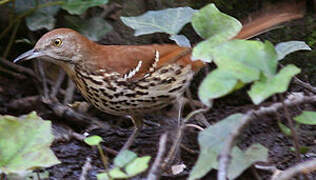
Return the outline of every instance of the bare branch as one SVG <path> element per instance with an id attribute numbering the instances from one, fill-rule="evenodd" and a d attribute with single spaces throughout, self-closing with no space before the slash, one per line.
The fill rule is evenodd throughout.
<path id="1" fill-rule="evenodd" d="M 166 146 L 167 137 L 167 133 L 165 133 L 160 137 L 159 146 L 158 152 L 156 158 L 149 172 L 149 175 L 147 177 L 148 180 L 155 180 L 159 179 L 160 173 L 159 175 L 160 169 L 160 163 L 165 152 Z"/>
<path id="2" fill-rule="evenodd" d="M 289 168 L 282 172 L 271 180 L 288 180 L 290 179 L 299 173 L 303 173 L 306 174 L 310 173 L 314 171 L 316 171 L 316 159 L 312 159 L 298 164 L 294 166 Z"/>
<path id="3" fill-rule="evenodd" d="M 256 116 L 262 116 L 268 114 L 274 113 L 283 107 L 282 103 L 275 103 L 268 107 L 262 107 L 258 110 L 251 110 L 246 113 L 240 121 L 240 123 L 236 128 L 232 130 L 231 135 L 226 140 L 223 149 L 220 154 L 219 157 L 219 163 L 217 177 L 218 180 L 226 180 L 227 172 L 227 168 L 230 162 L 231 158 L 230 154 L 232 149 L 234 145 L 235 140 L 250 121 L 256 118 Z M 296 95 L 289 96 L 283 103 L 289 107 L 294 106 L 305 103 L 315 103 L 316 101 L 316 95 L 312 96 L 305 96 L 296 94 Z"/>

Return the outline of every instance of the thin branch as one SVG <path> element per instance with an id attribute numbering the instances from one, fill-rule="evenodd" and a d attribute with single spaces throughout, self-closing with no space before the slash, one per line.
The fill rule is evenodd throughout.
<path id="1" fill-rule="evenodd" d="M 21 23 L 21 20 L 18 20 L 15 25 L 13 29 L 12 33 L 10 37 L 9 42 L 7 45 L 3 55 L 4 59 L 5 58 L 7 57 L 10 51 L 14 41 L 15 40 L 17 31 Z"/>
<path id="2" fill-rule="evenodd" d="M 155 160 L 149 172 L 149 175 L 147 177 L 148 180 L 155 180 L 159 179 L 160 173 L 160 163 L 164 154 L 166 149 L 167 133 L 165 133 L 160 137 L 159 146 L 159 147 L 157 155 Z"/>
<path id="3" fill-rule="evenodd" d="M 65 105 L 70 103 L 72 101 L 74 92 L 75 90 L 75 85 L 73 81 L 69 78 L 68 79 L 68 86 L 66 90 L 66 95 L 64 96 L 64 100 L 63 104 Z"/>
<path id="4" fill-rule="evenodd" d="M 272 179 L 273 180 L 288 180 L 293 178 L 291 177 L 293 177 L 299 173 L 307 174 L 312 172 L 315 171 L 316 171 L 316 159 L 312 159 L 298 164 L 294 166 L 289 168 L 282 172 L 277 176 Z"/>
<path id="5" fill-rule="evenodd" d="M 294 83 L 295 83 L 303 87 L 312 92 L 316 94 L 316 87 L 315 87 L 308 83 L 304 82 L 295 76 L 294 79 Z"/>
<path id="6" fill-rule="evenodd" d="M 86 180 L 86 176 L 87 176 L 89 170 L 92 169 L 91 162 L 91 157 L 87 157 L 84 165 L 82 168 L 82 170 L 79 180 Z"/>
<path id="7" fill-rule="evenodd" d="M 275 103 L 268 107 L 262 107 L 258 110 L 251 110 L 246 113 L 242 118 L 239 125 L 232 130 L 231 135 L 225 141 L 223 149 L 220 154 L 219 157 L 219 163 L 217 177 L 218 180 L 226 180 L 227 174 L 227 168 L 230 163 L 231 158 L 230 154 L 232 149 L 234 145 L 235 140 L 250 121 L 254 119 L 258 116 L 262 116 L 268 114 L 274 113 L 279 110 L 283 107 L 282 103 Z M 304 96 L 296 94 L 297 95 L 292 95 L 287 98 L 283 103 L 289 107 L 294 106 L 304 103 L 315 103 L 316 101 L 316 95 L 312 96 Z"/>
<path id="8" fill-rule="evenodd" d="M 47 81 L 46 74 L 45 74 L 43 66 L 42 61 L 37 61 L 37 67 L 42 80 L 43 89 L 44 93 L 43 91 L 43 96 L 46 98 L 48 98 L 49 94 L 48 90 Z"/>

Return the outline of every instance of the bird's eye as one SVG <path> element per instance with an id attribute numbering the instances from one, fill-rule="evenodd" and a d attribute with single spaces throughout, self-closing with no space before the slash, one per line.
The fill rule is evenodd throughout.
<path id="1" fill-rule="evenodd" d="M 53 43 L 56 47 L 60 47 L 62 43 L 62 40 L 58 38 L 56 39 L 55 39 Z"/>

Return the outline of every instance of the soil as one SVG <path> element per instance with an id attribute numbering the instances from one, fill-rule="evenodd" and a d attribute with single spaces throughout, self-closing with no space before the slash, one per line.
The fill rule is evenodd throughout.
<path id="1" fill-rule="evenodd" d="M 118 151 L 130 135 L 133 127 L 131 122 L 125 118 L 108 115 L 90 107 L 88 114 L 101 119 L 112 127 L 107 129 L 97 128 L 90 130 L 84 125 L 79 125 L 65 119 L 58 117 L 44 104 L 40 102 L 39 98 L 30 100 L 28 104 L 13 104 L 12 102 L 25 97 L 38 96 L 40 87 L 31 77 L 18 77 L 0 74 L 0 114 L 22 115 L 34 110 L 44 119 L 51 120 L 57 133 L 68 132 L 69 128 L 78 133 L 87 132 L 91 135 L 100 135 L 103 139 L 102 147 Z M 254 143 L 259 143 L 269 149 L 269 165 L 275 165 L 278 169 L 283 170 L 297 163 L 295 153 L 291 150 L 293 146 L 293 140 L 281 132 L 277 122 L 279 117 L 282 123 L 288 124 L 283 112 L 283 110 L 274 115 L 259 117 L 250 123 L 238 139 L 238 147 L 245 149 Z M 103 170 L 102 162 L 97 150 L 74 138 L 68 138 L 63 137 L 56 141 L 51 146 L 55 154 L 62 163 L 46 169 L 49 173 L 51 180 L 69 179 L 79 179 L 87 157 L 91 158 L 92 169 L 88 171 L 87 179 L 96 180 L 96 174 Z M 167 108 L 156 114 L 145 116 L 146 122 L 140 134 L 132 145 L 131 150 L 135 152 L 140 156 L 149 155 L 154 158 L 157 154 L 159 138 L 164 132 L 168 132 L 169 136 L 167 147 L 167 152 L 172 142 L 177 122 L 177 118 L 166 116 Z M 127 12 L 126 8 L 130 8 L 134 1 L 121 3 L 122 9 L 112 14 L 109 19 L 115 31 L 108 33 L 100 43 L 107 44 L 142 44 L 170 42 L 166 35 L 160 34 L 138 37 L 134 37 L 131 30 L 122 25 L 118 18 L 121 14 L 136 15 Z M 215 123 L 228 116 L 235 113 L 244 113 L 251 109 L 255 109 L 259 107 L 254 105 L 246 94 L 247 87 L 223 98 L 216 100 L 212 109 L 204 114 L 207 120 L 211 124 Z M 311 36 L 316 19 L 314 14 L 307 14 L 304 18 L 285 24 L 283 28 L 274 30 L 258 37 L 263 40 L 269 40 L 275 43 L 290 40 L 308 40 Z M 173 164 L 184 164 L 188 167 L 179 175 L 172 175 L 169 171 L 163 172 L 162 179 L 185 179 L 196 161 L 199 153 L 199 147 L 197 141 L 198 130 L 191 128 L 185 128 L 182 144 L 185 148 L 180 148 Z M 299 52 L 289 56 L 283 63 L 285 64 L 294 63 L 303 70 L 299 78 L 316 86 L 315 59 L 316 54 L 314 49 L 312 52 Z M 297 130 L 299 138 L 299 145 L 309 147 L 309 152 L 301 155 L 303 160 L 316 158 L 316 126 L 309 126 L 301 125 Z M 256 179 L 257 174 L 263 179 L 270 179 L 272 172 L 260 170 L 253 168 L 249 168 L 237 179 Z M 199 84 L 205 75 L 205 70 L 201 70 L 194 79 L 190 88 L 193 98 L 197 99 L 196 92 Z M 292 117 L 299 114 L 304 110 L 316 110 L 316 104 L 306 104 L 289 109 Z M 286 96 L 294 92 L 311 93 L 296 84 L 291 84 L 289 91 L 282 95 Z M 188 26 L 183 31 L 192 41 L 200 41 L 197 35 L 193 33 L 192 27 Z M 272 97 L 260 106 L 266 106 L 281 100 L 277 97 Z M 216 179 L 216 171 L 210 171 L 204 179 Z M 236 13 L 232 10 L 227 10 L 233 15 L 245 18 L 245 14 Z M 77 91 L 73 100 L 84 101 Z M 199 124 L 198 120 L 193 118 L 190 123 Z M 106 151 L 112 161 L 115 155 Z M 316 172 L 308 176 L 316 180 Z M 140 14 L 146 10 L 140 9 L 135 13 Z M 32 63 L 28 62 L 23 65 L 31 67 Z M 189 113 L 190 109 L 186 108 L 184 114 Z M 144 176 L 138 176 L 133 179 L 142 179 Z M 257 9 L 248 9 L 247 13 Z M 67 86 L 65 81 L 63 87 Z M 210 65 L 209 69 L 214 68 Z M 162 8 L 167 5 L 163 4 Z"/>

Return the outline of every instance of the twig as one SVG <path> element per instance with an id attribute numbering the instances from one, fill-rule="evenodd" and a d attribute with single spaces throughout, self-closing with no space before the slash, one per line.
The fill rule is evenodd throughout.
<path id="1" fill-rule="evenodd" d="M 157 155 L 155 160 L 149 172 L 149 175 L 147 177 L 148 180 L 155 180 L 159 179 L 160 173 L 160 163 L 164 154 L 166 149 L 167 133 L 165 133 L 160 137 L 159 146 L 159 147 Z"/>
<path id="2" fill-rule="evenodd" d="M 19 65 L 13 63 L 5 59 L 0 57 L 0 64 L 2 64 L 4 66 L 11 68 L 20 73 L 26 74 L 26 75 L 30 76 L 39 82 L 41 82 L 41 81 L 38 77 L 34 72 L 33 70 Z"/>
<path id="3" fill-rule="evenodd" d="M 57 79 L 53 87 L 52 88 L 51 92 L 50 97 L 56 97 L 56 96 L 58 92 L 65 77 L 65 73 L 64 71 L 60 69 L 59 72 L 58 78 Z"/>
<path id="4" fill-rule="evenodd" d="M 300 79 L 295 76 L 294 79 L 294 83 L 295 83 L 301 86 L 314 93 L 316 93 L 316 87 L 312 86 L 311 84 L 301 81 Z"/>
<path id="5" fill-rule="evenodd" d="M 16 37 L 16 34 L 21 22 L 21 20 L 18 20 L 15 25 L 13 29 L 12 33 L 10 37 L 9 42 L 7 45 L 3 55 L 4 59 L 5 58 L 7 57 L 10 51 L 14 41 Z"/>
<path id="6" fill-rule="evenodd" d="M 293 139 L 296 155 L 297 160 L 300 161 L 301 161 L 300 150 L 299 142 L 297 134 L 295 129 L 294 128 L 293 120 L 292 120 L 289 112 L 288 109 L 287 105 L 284 102 L 284 97 L 281 93 L 279 96 L 280 96 L 281 101 L 285 115 L 286 118 L 288 122 L 290 130 L 291 130 L 291 135 Z"/>
<path id="7" fill-rule="evenodd" d="M 91 163 L 91 158 L 89 157 L 87 157 L 84 165 L 82 168 L 82 170 L 79 180 L 86 180 L 86 178 L 88 171 L 92 168 Z"/>
<path id="8" fill-rule="evenodd" d="M 295 176 L 296 174 L 301 173 L 306 174 L 310 173 L 314 171 L 316 171 L 316 159 L 311 159 L 313 160 L 307 160 L 309 161 L 302 162 L 281 172 L 278 176 L 275 177 L 271 180 L 288 180 Z"/>
<path id="9" fill-rule="evenodd" d="M 268 107 L 262 107 L 258 110 L 251 110 L 246 113 L 242 118 L 239 123 L 237 127 L 231 131 L 231 135 L 225 140 L 224 146 L 219 156 L 219 163 L 217 177 L 218 180 L 226 180 L 227 172 L 227 168 L 230 162 L 231 158 L 230 154 L 232 149 L 234 145 L 235 140 L 250 121 L 256 118 L 256 116 L 262 116 L 264 115 L 273 113 L 277 111 L 283 107 L 282 103 L 275 103 Z M 287 98 L 284 102 L 285 105 L 289 106 L 293 106 L 298 105 L 304 103 L 315 103 L 316 101 L 316 95 L 312 96 L 305 96 L 293 95 Z"/>

